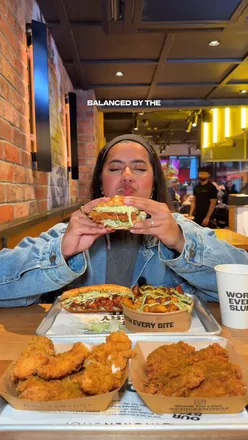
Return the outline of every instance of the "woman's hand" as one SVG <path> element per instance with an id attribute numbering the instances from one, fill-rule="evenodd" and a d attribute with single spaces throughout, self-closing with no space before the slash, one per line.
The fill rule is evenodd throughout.
<path id="1" fill-rule="evenodd" d="M 82 211 L 79 210 L 72 214 L 69 224 L 65 233 L 62 239 L 62 245 L 61 247 L 63 256 L 66 259 L 72 256 L 85 251 L 92 245 L 97 238 L 109 232 L 107 228 L 102 225 L 96 223 L 91 220 L 87 215 L 94 207 L 100 203 L 106 202 L 110 198 L 99 198 L 89 202 L 83 207 Z"/>
<path id="2" fill-rule="evenodd" d="M 126 205 L 130 205 L 144 211 L 152 217 L 136 223 L 130 232 L 137 234 L 146 234 L 155 236 L 164 244 L 169 248 L 175 250 L 180 253 L 183 251 L 184 244 L 185 242 L 182 231 L 176 222 L 168 207 L 165 203 L 160 203 L 150 199 L 135 197 L 125 197 L 124 202 Z"/>

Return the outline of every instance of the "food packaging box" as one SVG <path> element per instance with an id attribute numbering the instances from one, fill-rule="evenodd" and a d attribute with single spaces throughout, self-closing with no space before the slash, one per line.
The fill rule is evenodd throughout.
<path id="1" fill-rule="evenodd" d="M 129 330 L 133 332 L 184 332 L 188 331 L 191 326 L 193 303 L 189 309 L 172 312 L 160 313 L 143 312 L 135 310 L 123 305 L 123 311 L 125 323 L 125 327 Z"/>
<path id="2" fill-rule="evenodd" d="M 116 394 L 124 384 L 128 376 L 128 367 L 124 370 L 123 379 L 121 386 L 113 391 L 104 394 L 73 399 L 42 402 L 37 402 L 18 398 L 18 394 L 14 385 L 10 382 L 9 377 L 14 362 L 9 365 L 9 366 L 0 380 L 0 395 L 13 407 L 20 410 L 49 411 L 74 411 L 78 412 L 81 411 L 94 412 L 105 411 L 113 400 Z M 71 348 L 73 344 L 54 344 L 56 353 L 67 351 Z"/>
<path id="3" fill-rule="evenodd" d="M 242 396 L 224 397 L 174 397 L 170 397 L 157 394 L 153 395 L 149 394 L 144 391 L 144 383 L 146 376 L 144 369 L 146 359 L 149 354 L 157 348 L 163 345 L 170 345 L 172 342 L 163 342 L 138 342 L 135 347 L 137 353 L 136 357 L 132 359 L 130 370 L 131 379 L 134 387 L 140 396 L 153 413 L 192 413 L 215 414 L 229 414 L 238 413 L 243 410 L 248 403 L 248 394 Z M 221 338 L 218 342 L 222 347 L 228 350 L 229 355 L 229 359 L 232 363 L 240 366 L 243 376 L 241 380 L 248 387 L 248 369 L 244 362 L 236 353 L 228 340 Z M 184 341 L 199 350 L 212 344 L 210 339 L 207 343 L 205 337 L 203 342 L 203 340 L 195 338 L 191 340 L 189 338 Z M 176 342 L 174 337 L 173 343 L 179 342 L 179 338 Z"/>

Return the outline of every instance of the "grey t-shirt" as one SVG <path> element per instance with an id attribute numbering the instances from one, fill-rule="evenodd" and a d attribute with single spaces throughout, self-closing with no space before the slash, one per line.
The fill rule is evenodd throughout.
<path id="1" fill-rule="evenodd" d="M 115 284 L 124 286 L 131 287 L 133 272 L 135 265 L 139 249 L 142 243 L 142 236 L 140 235 L 131 234 L 129 231 L 116 231 L 116 232 L 109 234 L 110 244 L 107 248 L 106 280 L 106 284 Z"/>

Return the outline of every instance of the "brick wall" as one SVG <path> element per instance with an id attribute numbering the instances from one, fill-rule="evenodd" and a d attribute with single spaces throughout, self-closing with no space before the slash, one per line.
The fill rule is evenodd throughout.
<path id="1" fill-rule="evenodd" d="M 0 223 L 9 222 L 16 219 L 44 212 L 48 209 L 53 208 L 52 193 L 53 173 L 39 172 L 31 169 L 31 153 L 29 119 L 29 107 L 26 36 L 25 31 L 26 24 L 33 19 L 39 19 L 35 15 L 39 9 L 36 3 L 32 0 L 0 0 Z M 53 40 L 49 36 L 49 63 L 51 127 L 51 138 L 53 169 L 58 170 L 62 176 L 60 180 L 63 190 L 67 188 L 66 197 L 61 200 L 61 206 L 77 202 L 78 194 L 78 182 L 69 180 L 66 171 L 66 150 L 64 94 L 74 90 L 60 58 Z"/>

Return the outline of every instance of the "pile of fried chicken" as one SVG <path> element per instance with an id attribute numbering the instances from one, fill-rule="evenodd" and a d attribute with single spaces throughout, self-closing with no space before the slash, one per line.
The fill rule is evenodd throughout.
<path id="1" fill-rule="evenodd" d="M 175 344 L 161 346 L 148 355 L 145 366 L 145 370 L 147 374 L 144 391 L 151 394 L 161 394 L 166 396 L 189 397 L 211 397 L 234 396 L 245 395 L 247 391 L 246 387 L 241 380 L 242 374 L 239 366 L 232 364 L 229 360 L 229 355 L 227 350 L 223 348 L 217 343 L 211 345 L 198 351 L 193 347 L 183 342 Z"/>
<path id="2" fill-rule="evenodd" d="M 135 352 L 131 348 L 131 341 L 124 332 L 119 331 L 112 333 L 106 337 L 106 343 L 96 346 L 92 346 L 86 345 L 80 342 L 75 343 L 69 351 L 57 354 L 52 341 L 46 337 L 40 336 L 34 336 L 30 343 L 26 347 L 11 369 L 10 378 L 12 384 L 15 384 L 19 398 L 34 401 L 47 401 L 71 399 L 107 393 L 120 387 L 122 383 L 128 359 L 135 356 Z"/>

